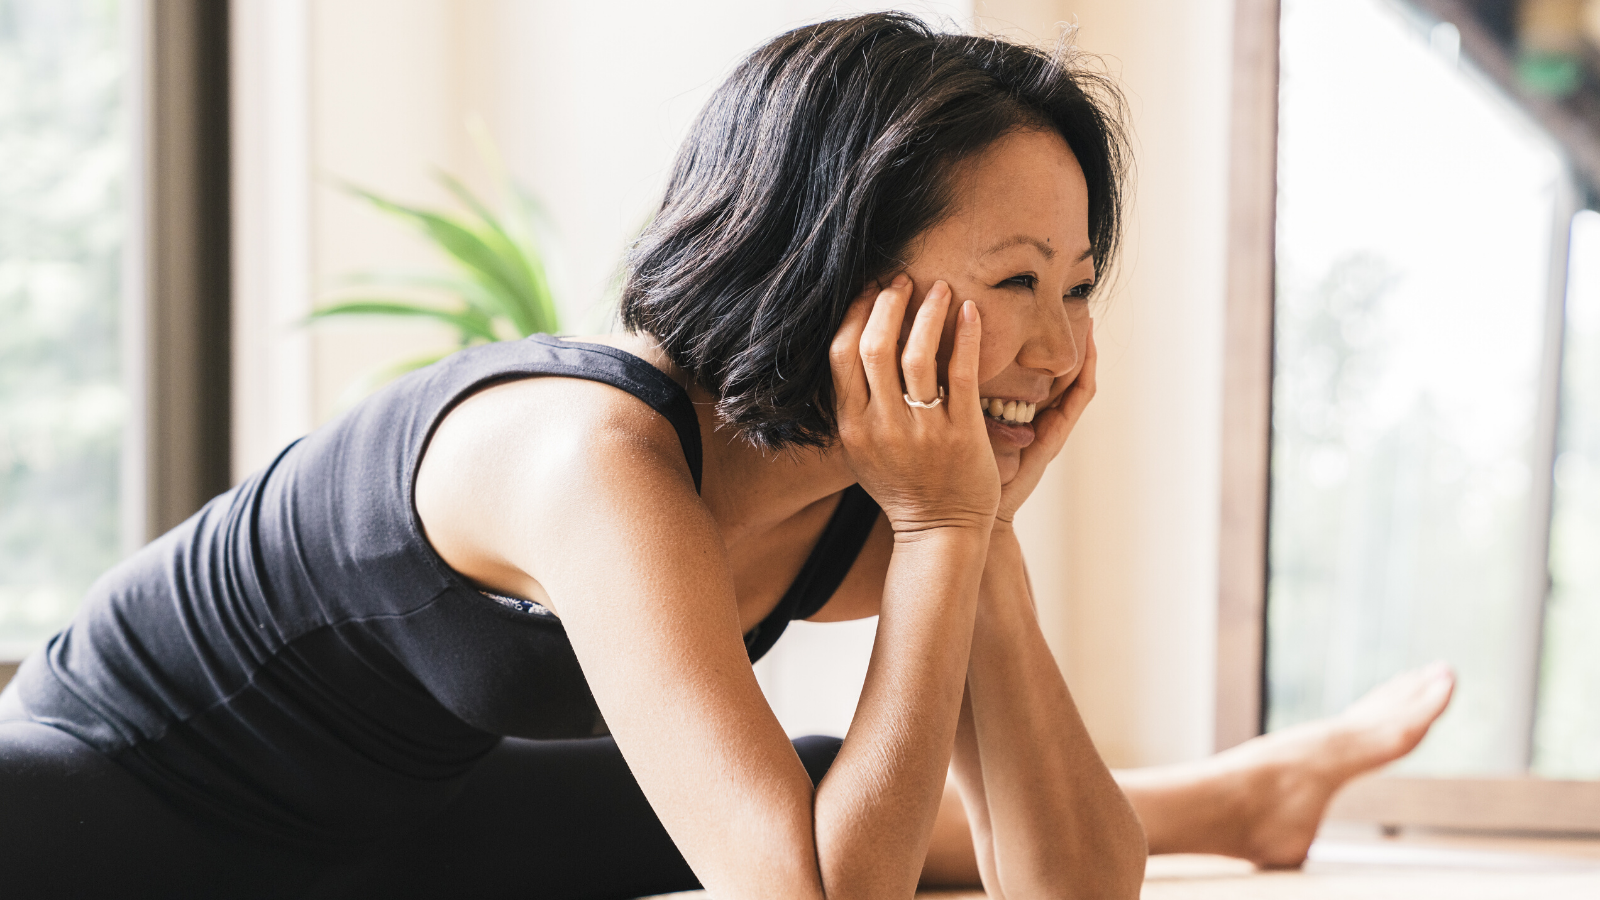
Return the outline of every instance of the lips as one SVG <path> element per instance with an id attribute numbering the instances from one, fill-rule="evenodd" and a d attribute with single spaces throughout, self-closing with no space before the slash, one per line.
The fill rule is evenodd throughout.
<path id="1" fill-rule="evenodd" d="M 1012 422 L 986 414 L 984 420 L 987 431 L 991 438 L 1003 444 L 1009 444 L 1019 449 L 1026 448 L 1034 441 L 1036 435 L 1033 424 L 1020 422 Z"/>

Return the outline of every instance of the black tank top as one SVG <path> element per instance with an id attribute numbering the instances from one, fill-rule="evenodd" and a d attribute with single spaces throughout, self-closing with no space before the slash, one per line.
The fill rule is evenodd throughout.
<path id="1" fill-rule="evenodd" d="M 541 375 L 578 377 L 617 386 L 652 407 L 675 427 L 698 490 L 701 471 L 700 428 L 684 389 L 650 364 L 615 348 L 536 337 L 471 348 L 395 382 L 346 414 L 288 447 L 268 466 L 108 572 L 94 585 L 73 622 L 23 665 L 16 677 L 20 698 L 31 717 L 65 730 L 111 756 L 175 803 L 260 835 L 304 845 L 345 845 L 378 839 L 447 804 L 472 766 L 503 737 L 564 738 L 604 734 L 606 730 L 560 620 L 529 601 L 485 594 L 449 568 L 426 541 L 412 500 L 415 474 L 430 436 L 448 411 L 472 393 L 494 383 Z M 815 614 L 837 589 L 872 529 L 879 508 L 858 486 L 850 488 L 777 608 L 745 637 L 752 662 L 770 649 L 791 620 Z"/>

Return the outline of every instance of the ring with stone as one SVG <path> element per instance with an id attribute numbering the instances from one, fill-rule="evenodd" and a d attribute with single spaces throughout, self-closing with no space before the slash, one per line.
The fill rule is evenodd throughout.
<path id="1" fill-rule="evenodd" d="M 932 409 L 938 407 L 942 402 L 946 395 L 945 387 L 941 386 L 938 390 L 938 397 L 930 401 L 925 402 L 912 399 L 908 393 L 903 394 L 904 399 L 908 406 L 918 409 Z"/>

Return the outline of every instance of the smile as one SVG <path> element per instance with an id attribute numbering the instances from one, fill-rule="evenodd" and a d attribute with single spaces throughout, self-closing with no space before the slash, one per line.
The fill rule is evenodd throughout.
<path id="1" fill-rule="evenodd" d="M 1018 424 L 1032 422 L 1037 410 L 1037 404 L 1012 400 L 1008 401 L 998 398 L 980 398 L 980 403 L 986 415 L 1009 424 Z"/>

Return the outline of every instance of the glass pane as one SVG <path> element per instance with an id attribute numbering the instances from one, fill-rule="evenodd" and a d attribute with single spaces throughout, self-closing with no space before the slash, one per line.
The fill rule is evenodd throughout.
<path id="1" fill-rule="evenodd" d="M 1530 653 L 1507 636 L 1531 632 L 1528 589 L 1532 454 L 1555 197 L 1562 169 L 1549 144 L 1482 79 L 1456 60 L 1454 34 L 1426 29 L 1383 0 L 1285 0 L 1282 18 L 1277 319 L 1268 630 L 1269 728 L 1335 712 L 1395 671 L 1442 657 L 1457 666 L 1457 699 L 1404 770 L 1432 774 L 1505 772 L 1526 765 Z"/>
<path id="2" fill-rule="evenodd" d="M 119 468 L 125 400 L 121 384 L 118 318 L 128 144 L 123 109 L 124 60 L 121 9 L 113 0 L 0 0 L 0 181 L 0 500 L 0 658 L 16 658 L 63 624 L 91 580 L 117 559 Z"/>
<path id="3" fill-rule="evenodd" d="M 1550 554 L 1551 591 L 1546 612 L 1542 680 L 1535 733 L 1534 770 L 1545 778 L 1600 778 L 1600 641 L 1600 214 L 1586 210 L 1573 220 L 1565 326 L 1565 345 Z"/>

